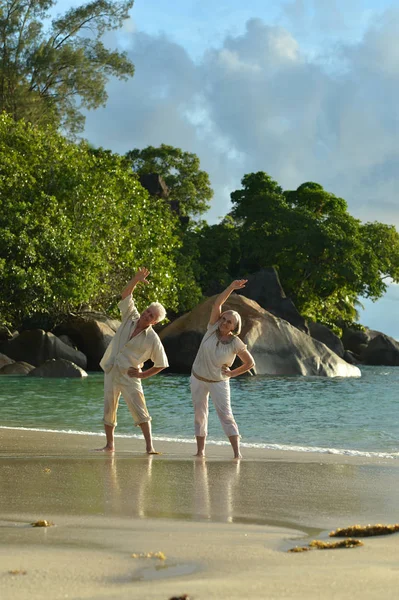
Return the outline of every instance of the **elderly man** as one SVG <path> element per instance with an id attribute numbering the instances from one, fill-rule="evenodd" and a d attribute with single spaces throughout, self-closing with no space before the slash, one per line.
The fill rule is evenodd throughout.
<path id="1" fill-rule="evenodd" d="M 104 387 L 104 425 L 107 444 L 102 450 L 111 452 L 115 451 L 114 440 L 114 430 L 117 423 L 116 414 L 121 393 L 132 415 L 136 426 L 140 426 L 146 442 L 146 453 L 151 454 L 156 454 L 152 443 L 151 424 L 151 418 L 148 412 L 142 387 L 141 380 L 146 379 L 158 373 L 168 366 L 166 354 L 159 338 L 151 326 L 165 319 L 166 312 L 163 306 L 157 302 L 151 303 L 141 315 L 136 308 L 132 297 L 132 293 L 138 283 L 150 283 L 146 280 L 150 272 L 145 268 L 140 268 L 121 293 L 122 299 L 118 306 L 121 312 L 122 322 L 99 364 L 105 372 Z M 142 372 L 141 367 L 149 358 L 154 363 L 152 367 Z"/>

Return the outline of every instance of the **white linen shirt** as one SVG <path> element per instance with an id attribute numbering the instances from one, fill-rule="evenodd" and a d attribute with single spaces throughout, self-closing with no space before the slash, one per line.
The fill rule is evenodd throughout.
<path id="1" fill-rule="evenodd" d="M 248 347 L 235 335 L 230 343 L 221 343 L 216 334 L 219 325 L 219 321 L 213 325 L 208 324 L 207 331 L 202 339 L 201 344 L 193 364 L 192 373 L 211 381 L 222 381 L 230 378 L 222 374 L 221 367 L 226 366 L 231 367 L 237 355 Z"/>
<path id="2" fill-rule="evenodd" d="M 140 314 L 137 309 L 131 294 L 119 302 L 118 306 L 121 312 L 122 322 L 99 364 L 106 374 L 111 371 L 114 365 L 118 366 L 119 372 L 125 375 L 130 367 L 140 368 L 143 363 L 149 359 L 153 362 L 155 367 L 160 368 L 164 368 L 169 366 L 166 354 L 158 335 L 151 325 L 130 340 L 131 333 L 135 330 Z"/>

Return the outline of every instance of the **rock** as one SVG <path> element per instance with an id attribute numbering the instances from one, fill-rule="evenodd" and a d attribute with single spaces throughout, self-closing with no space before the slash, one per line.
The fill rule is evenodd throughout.
<path id="1" fill-rule="evenodd" d="M 253 355 L 256 363 L 255 373 L 272 375 L 341 376 L 360 376 L 360 369 L 347 363 L 322 343 L 312 338 L 286 321 L 278 318 L 262 308 L 255 302 L 241 295 L 232 294 L 223 308 L 237 310 L 242 318 L 242 330 L 240 337 Z M 190 312 L 174 321 L 159 333 L 167 353 L 171 372 L 189 373 L 202 337 L 205 333 L 215 296 L 205 301 Z"/>
<path id="2" fill-rule="evenodd" d="M 309 335 L 310 333 L 311 337 L 323 343 L 339 356 L 343 359 L 345 351 L 341 339 L 335 334 L 327 327 L 320 323 L 311 321 L 308 321 Z"/>
<path id="3" fill-rule="evenodd" d="M 360 363 L 360 359 L 355 354 L 348 350 L 347 349 L 344 353 L 344 357 L 343 355 L 344 360 L 350 364 L 356 365 Z"/>
<path id="4" fill-rule="evenodd" d="M 11 364 L 15 362 L 15 361 L 4 354 L 0 354 L 0 368 L 4 367 L 3 366 Z"/>
<path id="5" fill-rule="evenodd" d="M 71 315 L 61 324 L 55 328 L 54 333 L 59 336 L 63 335 L 67 335 L 81 352 L 87 357 L 87 369 L 89 371 L 101 371 L 99 364 L 106 349 L 120 324 L 120 321 L 109 319 L 104 315 L 100 313 L 84 313 L 77 315 Z M 86 366 L 80 365 L 82 368 L 86 368 Z"/>
<path id="6" fill-rule="evenodd" d="M 139 180 L 141 185 L 146 189 L 151 196 L 156 196 L 164 199 L 168 198 L 169 194 L 169 190 L 163 177 L 156 173 L 151 173 L 147 174 L 143 174 L 139 176 Z"/>
<path id="7" fill-rule="evenodd" d="M 30 371 L 29 376 L 34 377 L 49 377 L 60 378 L 69 377 L 82 378 L 87 376 L 87 373 L 81 368 L 79 366 L 68 360 L 62 359 L 50 359 L 40 366 Z"/>
<path id="8" fill-rule="evenodd" d="M 285 293 L 281 285 L 277 272 L 274 268 L 264 268 L 257 272 L 248 276 L 248 282 L 243 290 L 237 290 L 237 294 L 240 294 L 256 302 L 263 308 L 274 315 L 287 321 L 302 331 L 308 334 L 308 328 L 304 319 L 297 310 L 291 299 L 286 297 Z"/>
<path id="9" fill-rule="evenodd" d="M 21 361 L 17 361 L 19 362 L 14 362 L 10 364 L 4 365 L 0 370 L 0 375 L 28 375 L 35 367 L 28 363 Z"/>
<path id="10" fill-rule="evenodd" d="M 12 334 L 8 328 L 4 325 L 0 325 L 0 342 L 5 341 L 12 338 Z"/>
<path id="11" fill-rule="evenodd" d="M 342 341 L 345 350 L 349 350 L 356 355 L 360 355 L 363 347 L 368 344 L 370 338 L 369 334 L 365 331 L 360 330 L 351 328 L 347 328 L 343 330 Z"/>
<path id="12" fill-rule="evenodd" d="M 23 361 L 37 367 L 47 360 L 53 358 L 60 358 L 72 361 L 85 370 L 87 363 L 86 356 L 80 352 L 66 345 L 57 337 L 51 333 L 39 329 L 37 330 L 29 330 L 21 332 L 19 335 L 6 342 L 0 343 L 0 351 L 16 361 Z"/>
<path id="13" fill-rule="evenodd" d="M 361 360 L 364 364 L 369 365 L 399 366 L 399 342 L 388 336 L 383 334 L 379 334 L 370 341 L 368 345 L 361 354 Z"/>
<path id="14" fill-rule="evenodd" d="M 59 338 L 63 343 L 75 349 L 77 349 L 73 341 L 69 336 L 65 335 L 60 335 Z"/>

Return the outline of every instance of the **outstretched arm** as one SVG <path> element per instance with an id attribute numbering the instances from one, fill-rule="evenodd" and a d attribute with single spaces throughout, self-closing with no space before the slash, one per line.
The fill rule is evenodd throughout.
<path id="1" fill-rule="evenodd" d="M 234 280 L 216 299 L 213 306 L 209 322 L 212 326 L 219 320 L 222 310 L 221 310 L 224 303 L 229 297 L 234 290 L 244 288 L 248 280 L 244 279 L 240 280 Z"/>
<path id="2" fill-rule="evenodd" d="M 226 366 L 222 367 L 222 374 L 230 378 L 238 376 L 248 371 L 255 365 L 254 360 L 251 354 L 246 350 L 242 350 L 238 355 L 243 364 L 233 370 Z"/>
<path id="3" fill-rule="evenodd" d="M 141 369 L 137 369 L 131 366 L 128 370 L 128 375 L 129 377 L 133 377 L 141 379 L 146 379 L 155 375 L 167 367 L 156 367 L 154 366 L 144 371 L 141 371 Z"/>
<path id="4" fill-rule="evenodd" d="M 134 276 L 122 291 L 121 296 L 123 300 L 132 293 L 134 289 L 139 282 L 147 284 L 149 283 L 146 279 L 150 273 L 148 269 L 144 267 L 140 267 Z"/>

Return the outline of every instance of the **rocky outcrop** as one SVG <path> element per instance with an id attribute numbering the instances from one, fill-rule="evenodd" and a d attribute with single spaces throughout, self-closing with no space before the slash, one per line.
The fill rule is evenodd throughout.
<path id="1" fill-rule="evenodd" d="M 14 362 L 3 366 L 0 370 L 0 375 L 28 375 L 35 367 L 25 362 L 21 361 Z"/>
<path id="2" fill-rule="evenodd" d="M 59 378 L 70 377 L 79 378 L 86 377 L 87 373 L 81 368 L 72 362 L 64 359 L 52 359 L 47 361 L 40 366 L 30 371 L 28 375 L 32 377 L 36 377 Z"/>
<path id="3" fill-rule="evenodd" d="M 87 363 L 86 356 L 81 352 L 72 348 L 64 343 L 51 333 L 39 329 L 37 330 L 29 330 L 21 332 L 20 334 L 5 342 L 0 343 L 0 352 L 17 361 L 23 361 L 37 367 L 49 359 L 55 359 L 59 358 L 68 360 L 73 362 L 85 370 Z"/>
<path id="4" fill-rule="evenodd" d="M 327 327 L 318 322 L 308 321 L 309 335 L 310 333 L 311 337 L 323 343 L 339 356 L 346 360 L 344 356 L 345 350 L 342 342 L 340 338 L 336 335 Z"/>
<path id="5" fill-rule="evenodd" d="M 0 369 L 4 366 L 14 363 L 15 361 L 4 354 L 0 354 Z"/>
<path id="6" fill-rule="evenodd" d="M 373 338 L 363 350 L 360 357 L 362 362 L 367 365 L 399 366 L 399 342 L 384 334 L 380 333 Z"/>
<path id="7" fill-rule="evenodd" d="M 241 316 L 243 325 L 240 337 L 247 345 L 256 362 L 255 374 L 279 375 L 359 376 L 360 372 L 358 368 L 345 362 L 324 344 L 312 338 L 289 323 L 264 310 L 259 304 L 241 295 L 232 294 L 223 308 L 237 310 Z M 201 340 L 206 328 L 215 296 L 205 301 L 189 313 L 179 318 L 161 331 L 160 336 L 166 350 L 172 372 L 189 373 Z"/>
<path id="8" fill-rule="evenodd" d="M 272 267 L 262 269 L 255 273 L 248 276 L 248 282 L 243 290 L 237 290 L 237 294 L 240 294 L 256 302 L 263 308 L 272 314 L 287 321 L 297 328 L 308 334 L 308 328 L 304 319 L 299 313 L 291 299 L 286 296 L 281 284 L 276 270 Z"/>
<path id="9" fill-rule="evenodd" d="M 67 335 L 81 352 L 87 357 L 87 371 L 97 371 L 101 370 L 99 364 L 102 357 L 116 330 L 120 326 L 120 321 L 107 318 L 106 316 L 99 313 L 83 313 L 78 315 L 71 315 L 61 324 L 55 328 L 54 333 L 58 336 Z M 79 365 L 85 368 L 86 366 Z"/>
<path id="10" fill-rule="evenodd" d="M 367 346 L 367 345 L 370 340 L 370 336 L 366 331 L 350 328 L 343 329 L 342 342 L 345 349 L 350 351 L 359 357 L 362 352 Z"/>

